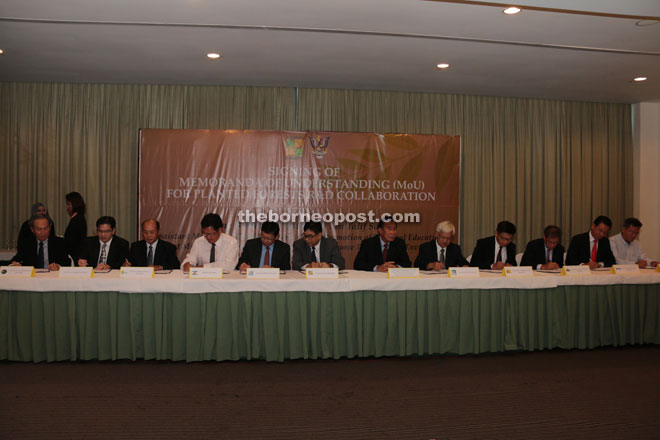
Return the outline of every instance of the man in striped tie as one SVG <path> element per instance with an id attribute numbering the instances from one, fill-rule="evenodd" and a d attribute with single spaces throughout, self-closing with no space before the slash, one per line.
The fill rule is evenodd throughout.
<path id="1" fill-rule="evenodd" d="M 521 266 L 532 266 L 534 270 L 556 270 L 563 267 L 564 253 L 564 248 L 561 244 L 561 229 L 557 226 L 553 225 L 549 225 L 544 229 L 543 238 L 530 241 L 527 245 L 521 261 Z"/>
<path id="2" fill-rule="evenodd" d="M 97 271 L 103 270 L 118 269 L 126 262 L 129 251 L 129 244 L 127 240 L 115 235 L 116 231 L 116 220 L 110 216 L 101 216 L 96 223 L 96 228 L 97 236 L 88 237 L 84 240 L 79 256 L 78 265 L 82 267 L 93 265 Z"/>

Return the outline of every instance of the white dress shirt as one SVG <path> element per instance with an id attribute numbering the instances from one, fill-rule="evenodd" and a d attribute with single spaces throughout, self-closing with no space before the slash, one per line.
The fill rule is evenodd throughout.
<path id="1" fill-rule="evenodd" d="M 192 266 L 200 266 L 222 268 L 229 271 L 234 270 L 237 264 L 239 256 L 239 250 L 238 241 L 233 237 L 227 234 L 222 233 L 216 242 L 215 251 L 215 262 L 210 264 L 210 254 L 212 246 L 204 236 L 198 237 L 194 242 L 190 251 L 181 264 L 182 270 L 185 263 L 191 263 Z"/>
<path id="2" fill-rule="evenodd" d="M 100 246 L 99 248 L 99 252 L 97 256 L 96 261 L 92 263 L 94 263 L 94 265 L 98 264 L 100 258 L 103 253 L 103 246 L 106 245 L 106 247 L 104 259 L 105 259 L 104 264 L 107 264 L 108 256 L 112 239 L 111 237 L 107 242 L 104 242 L 99 239 Z"/>
<path id="3" fill-rule="evenodd" d="M 640 261 L 645 260 L 649 266 L 651 261 L 645 254 L 638 241 L 634 239 L 631 243 L 627 243 L 622 236 L 620 233 L 610 238 L 610 243 L 611 249 L 616 261 L 616 264 L 636 264 Z"/>
<path id="4" fill-rule="evenodd" d="M 497 237 L 494 237 L 495 243 L 495 251 L 493 259 L 494 263 L 492 265 L 491 263 L 491 268 L 493 267 L 496 262 L 497 256 L 501 247 L 502 250 L 501 257 L 501 261 L 506 264 L 508 255 L 507 254 L 507 250 L 506 246 L 500 246 L 500 245 L 497 241 Z"/>

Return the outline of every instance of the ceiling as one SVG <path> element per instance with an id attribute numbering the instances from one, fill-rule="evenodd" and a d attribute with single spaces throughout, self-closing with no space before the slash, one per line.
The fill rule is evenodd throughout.
<path id="1" fill-rule="evenodd" d="M 638 20 L 660 20 L 660 0 L 521 0 L 514 3 L 524 10 L 512 17 L 501 12 L 505 5 L 497 2 L 400 0 L 240 0 L 1 0 L 0 11 L 0 81 L 236 85 L 391 90 L 630 103 L 660 100 L 660 24 L 638 26 Z M 220 52 L 223 58 L 214 62 L 206 57 L 207 52 Z M 438 70 L 435 66 L 442 61 L 452 65 L 448 70 Z M 639 84 L 632 79 L 642 75 L 649 79 Z"/>

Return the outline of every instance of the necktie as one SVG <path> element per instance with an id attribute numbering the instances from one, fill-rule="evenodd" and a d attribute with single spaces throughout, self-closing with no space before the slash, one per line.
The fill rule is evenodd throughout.
<path id="1" fill-rule="evenodd" d="M 388 261 L 387 259 L 388 255 L 388 247 L 389 243 L 385 243 L 384 248 L 382 252 L 382 256 L 383 262 L 384 263 Z"/>
<path id="2" fill-rule="evenodd" d="M 496 263 L 502 261 L 502 248 L 500 245 L 499 250 L 496 259 Z"/>
<path id="3" fill-rule="evenodd" d="M 594 239 L 594 244 L 592 249 L 591 260 L 595 262 L 597 261 L 597 243 L 599 243 L 595 240 Z"/>
<path id="4" fill-rule="evenodd" d="M 440 263 L 445 264 L 445 249 L 441 249 L 440 256 Z"/>
<path id="5" fill-rule="evenodd" d="M 317 262 L 316 254 L 315 251 L 315 247 L 311 247 L 311 262 Z"/>
<path id="6" fill-rule="evenodd" d="M 98 264 L 105 264 L 106 262 L 106 257 L 107 243 L 104 243 L 102 246 L 101 253 L 98 262 Z"/>
<path id="7" fill-rule="evenodd" d="M 550 262 L 550 250 L 546 249 L 546 255 L 545 262 L 546 264 Z"/>
<path id="8" fill-rule="evenodd" d="M 214 263 L 215 261 L 215 248 L 216 244 L 214 243 L 212 243 L 212 246 L 210 254 L 210 263 Z"/>
<path id="9" fill-rule="evenodd" d="M 154 264 L 153 261 L 154 260 L 153 249 L 152 245 L 149 245 L 149 248 L 147 258 L 147 264 L 148 266 L 152 266 Z"/>
<path id="10" fill-rule="evenodd" d="M 266 250 L 264 258 L 264 266 L 269 266 L 270 264 L 270 255 L 269 250 L 270 246 L 266 247 Z"/>
<path id="11" fill-rule="evenodd" d="M 41 240 L 39 243 L 39 248 L 37 258 L 37 268 L 44 268 L 44 254 L 43 243 Z"/>

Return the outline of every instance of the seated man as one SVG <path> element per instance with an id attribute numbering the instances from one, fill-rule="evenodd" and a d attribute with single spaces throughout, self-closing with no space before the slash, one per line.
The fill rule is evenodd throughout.
<path id="1" fill-rule="evenodd" d="M 310 222 L 304 223 L 303 232 L 303 238 L 296 240 L 293 244 L 293 270 L 299 270 L 308 268 L 319 268 L 336 267 L 340 270 L 345 269 L 345 261 L 342 255 L 337 242 L 335 239 L 322 236 L 322 226 L 320 222 Z"/>
<path id="2" fill-rule="evenodd" d="M 544 229 L 544 237 L 530 241 L 527 245 L 521 261 L 521 266 L 531 266 L 536 270 L 554 270 L 563 267 L 563 263 L 564 247 L 560 244 L 561 236 L 561 230 L 558 226 L 550 225 Z"/>
<path id="3" fill-rule="evenodd" d="M 78 265 L 84 267 L 91 265 L 95 265 L 95 270 L 119 269 L 126 261 L 129 253 L 129 243 L 124 239 L 115 235 L 116 231 L 116 222 L 114 218 L 110 216 L 102 216 L 97 220 L 96 225 L 97 236 L 87 237 L 82 245 L 79 256 Z"/>
<path id="4" fill-rule="evenodd" d="M 567 252 L 566 265 L 588 265 L 592 270 L 599 267 L 610 267 L 615 264 L 615 260 L 611 250 L 608 235 L 612 225 L 611 221 L 608 217 L 600 215 L 592 223 L 590 231 L 576 235 L 572 238 Z"/>
<path id="5" fill-rule="evenodd" d="M 516 262 L 515 258 L 516 252 L 516 246 L 512 241 L 516 233 L 516 226 L 510 222 L 506 221 L 500 221 L 497 226 L 495 235 L 484 238 L 478 240 L 472 255 L 470 266 L 482 269 L 488 269 L 499 270 L 506 266 L 516 266 Z"/>
<path id="6" fill-rule="evenodd" d="M 411 262 L 406 249 L 406 245 L 404 240 L 397 237 L 397 223 L 390 218 L 385 219 L 381 219 L 378 224 L 378 235 L 362 240 L 359 250 L 354 262 L 354 270 L 387 272 L 389 268 L 402 267 L 411 267 Z"/>
<path id="7" fill-rule="evenodd" d="M 278 223 L 267 221 L 262 224 L 260 238 L 255 238 L 247 241 L 244 246 L 243 250 L 238 262 L 237 269 L 244 271 L 249 267 L 268 268 L 275 267 L 284 270 L 290 270 L 290 246 L 282 241 L 278 240 L 280 230 Z"/>
<path id="8" fill-rule="evenodd" d="M 610 238 L 610 245 L 617 264 L 637 264 L 640 268 L 644 268 L 648 266 L 657 267 L 658 261 L 652 261 L 647 257 L 636 238 L 639 235 L 642 224 L 637 218 L 632 217 L 624 220 L 620 233 Z"/>
<path id="9" fill-rule="evenodd" d="M 444 221 L 437 224 L 436 229 L 436 238 L 420 246 L 418 257 L 416 258 L 414 266 L 424 270 L 442 270 L 451 267 L 459 267 L 470 265 L 463 255 L 460 246 L 451 242 L 455 235 L 455 227 L 450 221 Z"/>
<path id="10" fill-rule="evenodd" d="M 184 272 L 188 272 L 191 267 L 199 267 L 206 266 L 226 269 L 231 270 L 236 266 L 238 259 L 238 241 L 233 237 L 227 234 L 223 233 L 224 229 L 222 219 L 218 214 L 212 213 L 206 215 L 202 218 L 201 225 L 203 235 L 195 240 L 190 251 L 182 263 L 181 267 Z"/>
<path id="11" fill-rule="evenodd" d="M 52 271 L 58 271 L 61 266 L 70 266 L 70 261 L 66 252 L 63 238 L 55 236 L 51 236 L 52 222 L 48 216 L 44 214 L 35 214 L 29 221 L 32 236 L 28 238 L 23 239 L 17 249 L 17 254 L 13 257 L 11 265 L 33 266 L 39 269 L 47 268 Z"/>
<path id="12" fill-rule="evenodd" d="M 126 264 L 130 266 L 152 267 L 156 270 L 164 269 L 169 270 L 178 269 L 180 264 L 176 253 L 177 249 L 175 245 L 169 242 L 159 239 L 160 229 L 160 225 L 158 221 L 154 219 L 144 220 L 141 226 L 143 240 L 137 241 L 131 244 L 128 260 Z"/>

